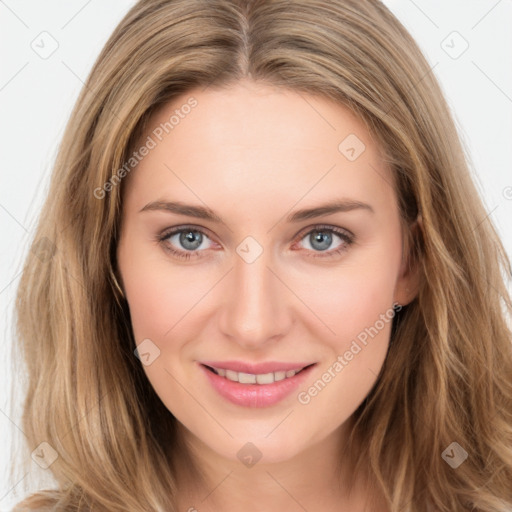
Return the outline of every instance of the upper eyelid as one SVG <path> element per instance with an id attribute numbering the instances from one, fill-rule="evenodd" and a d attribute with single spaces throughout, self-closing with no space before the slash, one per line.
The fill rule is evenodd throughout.
<path id="1" fill-rule="evenodd" d="M 300 240 L 306 235 L 312 231 L 324 229 L 327 231 L 331 231 L 343 239 L 343 234 L 352 239 L 355 237 L 353 233 L 345 228 L 340 227 L 327 224 L 312 224 L 314 225 L 307 226 L 298 231 L 293 237 L 294 242 L 297 238 Z M 196 231 L 206 235 L 211 239 L 210 233 L 208 229 L 190 224 L 186 225 L 176 226 L 163 231 L 160 238 L 165 240 L 174 235 L 183 231 Z"/>
<path id="2" fill-rule="evenodd" d="M 160 239 L 166 239 L 174 235 L 184 231 L 196 231 L 206 235 L 210 238 L 214 238 L 209 234 L 211 232 L 207 229 L 202 227 L 191 225 L 185 225 L 181 226 L 178 226 L 166 229 L 161 232 Z"/>
<path id="3" fill-rule="evenodd" d="M 314 224 L 316 225 L 309 226 L 302 229 L 296 234 L 294 238 L 295 238 L 303 234 L 307 234 L 312 231 L 321 231 L 323 228 L 327 231 L 331 231 L 338 235 L 345 234 L 350 237 L 354 237 L 353 233 L 347 229 L 342 227 L 329 225 L 330 224 Z"/>

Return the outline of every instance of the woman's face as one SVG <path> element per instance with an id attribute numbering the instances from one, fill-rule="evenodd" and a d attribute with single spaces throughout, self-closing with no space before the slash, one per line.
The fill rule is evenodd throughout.
<path id="1" fill-rule="evenodd" d="M 329 438 L 335 438 L 374 385 L 387 353 L 394 302 L 406 304 L 414 294 L 402 255 L 402 236 L 392 175 L 364 124 L 346 108 L 318 97 L 245 82 L 223 89 L 196 89 L 181 96 L 153 116 L 137 150 L 140 162 L 127 178 L 118 261 L 141 362 L 153 389 L 199 447 L 231 460 L 273 462 L 287 460 Z"/>

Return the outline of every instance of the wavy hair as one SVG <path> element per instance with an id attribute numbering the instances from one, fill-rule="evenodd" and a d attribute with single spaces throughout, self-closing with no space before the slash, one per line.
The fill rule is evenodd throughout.
<path id="1" fill-rule="evenodd" d="M 227 87 L 245 78 L 330 99 L 348 107 L 364 122 L 381 147 L 393 171 L 401 215 L 420 278 L 418 296 L 395 317 L 388 354 L 376 384 L 355 413 L 356 422 L 352 431 L 354 474 L 371 474 L 386 498 L 391 512 L 463 511 L 510 512 L 512 503 L 512 337 L 509 322 L 512 306 L 507 284 L 511 274 L 510 262 L 470 175 L 470 167 L 453 119 L 431 67 L 406 29 L 379 0 L 141 0 L 129 10 L 102 50 L 75 105 L 56 158 L 48 194 L 23 271 L 16 299 L 16 345 L 26 365 L 27 383 L 22 422 L 28 453 L 45 441 L 59 454 L 50 468 L 59 488 L 32 494 L 15 510 L 177 511 L 176 465 L 185 463 L 186 454 L 177 436 L 175 419 L 157 397 L 133 353 L 135 347 L 128 307 L 117 286 L 116 249 L 119 232 L 123 184 L 112 186 L 101 200 L 96 193 L 125 163 L 153 113 L 175 97 L 198 86 Z M 469 455 L 456 470 L 443 460 L 442 453 L 456 441 Z M 417 219 L 420 230 L 411 229 Z"/>

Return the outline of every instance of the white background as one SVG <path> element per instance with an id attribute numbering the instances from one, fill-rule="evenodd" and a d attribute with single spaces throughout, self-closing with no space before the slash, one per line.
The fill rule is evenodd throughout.
<path id="1" fill-rule="evenodd" d="M 23 258 L 45 195 L 58 145 L 72 107 L 96 57 L 116 25 L 134 2 L 126 0 L 65 0 L 28 1 L 18 0 L 0 0 L 0 50 L 1 166 L 0 208 L 1 242 L 0 265 L 1 351 L 0 394 L 0 511 L 8 511 L 22 496 L 22 486 L 32 475 L 22 475 L 24 481 L 7 482 L 9 449 L 13 433 L 18 431 L 20 404 L 9 404 L 10 386 L 17 381 L 11 367 L 10 352 L 12 341 L 12 310 Z M 512 44 L 512 4 L 511 0 L 385 0 L 384 2 L 402 22 L 420 45 L 440 82 L 451 108 L 468 154 L 477 185 L 483 196 L 490 219 L 496 224 L 508 252 L 512 256 Z M 46 49 L 58 44 L 56 51 L 46 59 L 41 58 L 31 46 L 44 45 Z M 464 38 L 469 48 L 456 59 L 451 58 L 463 48 Z"/>

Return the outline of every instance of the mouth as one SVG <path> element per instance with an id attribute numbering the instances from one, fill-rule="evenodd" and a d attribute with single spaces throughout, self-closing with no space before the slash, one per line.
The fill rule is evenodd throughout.
<path id="1" fill-rule="evenodd" d="M 308 365 L 294 369 L 286 370 L 278 370 L 273 372 L 259 373 L 255 373 L 241 372 L 230 369 L 206 365 L 207 364 L 202 364 L 207 370 L 221 377 L 233 382 L 237 382 L 242 384 L 261 385 L 267 385 L 284 380 L 293 378 L 296 375 L 316 364 L 315 362 Z"/>
<path id="2" fill-rule="evenodd" d="M 238 406 L 254 408 L 270 407 L 279 403 L 292 394 L 299 386 L 304 385 L 306 380 L 318 363 L 262 363 L 257 365 L 235 362 L 203 362 L 198 365 L 212 389 L 222 398 Z"/>

